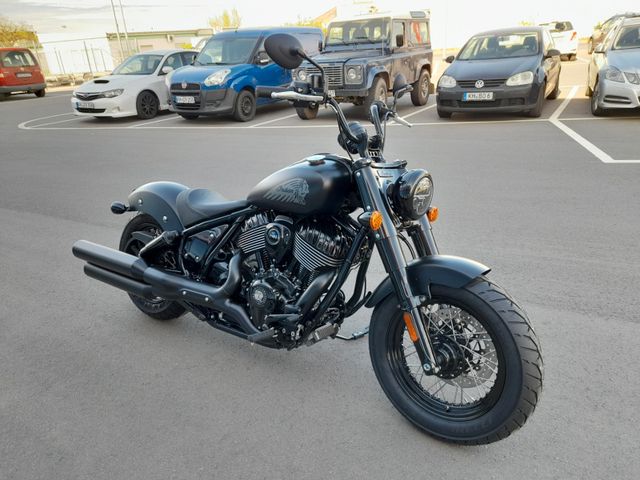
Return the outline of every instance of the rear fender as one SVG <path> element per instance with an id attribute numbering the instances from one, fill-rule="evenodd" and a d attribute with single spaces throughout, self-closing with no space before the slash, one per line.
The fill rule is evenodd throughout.
<path id="1" fill-rule="evenodd" d="M 417 259 L 409 263 L 407 267 L 407 275 L 412 292 L 416 296 L 421 295 L 430 296 L 430 285 L 435 284 L 453 288 L 462 288 L 477 277 L 488 273 L 490 268 L 482 264 L 466 258 L 444 255 L 434 255 Z M 390 277 L 386 277 L 376 289 L 364 306 L 373 308 L 387 297 L 396 294 Z"/>
<path id="2" fill-rule="evenodd" d="M 180 232 L 185 229 L 178 215 L 176 207 L 176 199 L 179 193 L 189 188 L 179 183 L 171 182 L 153 182 L 141 186 L 134 190 L 128 197 L 129 210 L 145 213 L 154 218 L 165 231 L 169 231 L 174 230 Z"/>

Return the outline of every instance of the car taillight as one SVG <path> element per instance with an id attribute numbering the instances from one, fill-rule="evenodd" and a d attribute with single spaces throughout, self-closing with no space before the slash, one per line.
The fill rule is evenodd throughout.
<path id="1" fill-rule="evenodd" d="M 575 31 L 574 30 L 570 39 L 571 41 L 575 39 L 577 35 L 577 32 Z"/>

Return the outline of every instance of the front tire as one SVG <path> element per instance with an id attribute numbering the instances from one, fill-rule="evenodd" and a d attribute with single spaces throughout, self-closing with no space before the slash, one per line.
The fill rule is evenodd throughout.
<path id="1" fill-rule="evenodd" d="M 237 96 L 234 108 L 233 117 L 236 121 L 243 122 L 251 121 L 255 117 L 256 111 L 256 99 L 253 93 L 249 90 L 242 90 Z"/>
<path id="2" fill-rule="evenodd" d="M 378 76 L 374 80 L 372 85 L 368 92 L 368 94 L 363 103 L 363 105 L 368 119 L 370 116 L 370 108 L 374 101 L 383 101 L 385 104 L 388 92 L 388 87 L 386 82 L 383 77 Z"/>
<path id="3" fill-rule="evenodd" d="M 536 118 L 540 117 L 542 112 L 545 98 L 546 86 L 546 80 L 541 84 L 540 88 L 535 106 L 526 114 L 530 117 Z"/>
<path id="4" fill-rule="evenodd" d="M 134 232 L 143 232 L 151 235 L 155 237 L 161 234 L 163 230 L 161 226 L 150 216 L 146 214 L 138 214 L 128 223 L 123 231 L 118 249 L 137 257 L 144 244 L 132 236 Z M 185 308 L 178 303 L 160 298 L 152 300 L 148 300 L 131 294 L 128 294 L 132 302 L 140 311 L 153 318 L 159 320 L 168 320 L 176 318 L 185 313 Z M 169 257 L 165 257 L 163 263 L 167 264 L 176 261 Z M 159 267 L 164 267 L 169 266 L 160 264 Z"/>
<path id="5" fill-rule="evenodd" d="M 503 439 L 522 426 L 534 411 L 542 389 L 543 364 L 538 340 L 524 311 L 499 287 L 482 276 L 462 288 L 455 289 L 437 285 L 431 285 L 431 299 L 422 306 L 423 316 L 434 346 L 440 354 L 448 354 L 449 361 L 438 375 L 423 375 L 418 356 L 410 339 L 396 297 L 391 295 L 375 308 L 371 321 L 369 343 L 372 363 L 377 379 L 392 404 L 409 420 L 430 435 L 446 441 L 462 444 L 487 444 Z"/>
<path id="6" fill-rule="evenodd" d="M 307 120 L 311 120 L 316 118 L 319 110 L 319 105 L 318 107 L 317 103 L 315 107 L 305 107 L 307 108 L 297 107 L 296 112 L 300 119 Z"/>
<path id="7" fill-rule="evenodd" d="M 442 110 L 439 108 L 437 108 L 437 113 L 439 117 L 439 118 L 448 119 L 452 117 L 452 112 Z"/>
<path id="8" fill-rule="evenodd" d="M 607 110 L 599 105 L 600 89 L 600 83 L 596 82 L 591 96 L 590 107 L 591 113 L 595 116 L 603 116 L 607 114 Z"/>
<path id="9" fill-rule="evenodd" d="M 159 110 L 159 103 L 158 99 L 155 94 L 150 91 L 145 90 L 139 94 L 136 100 L 136 105 L 137 117 L 144 120 L 154 118 L 157 114 Z"/>

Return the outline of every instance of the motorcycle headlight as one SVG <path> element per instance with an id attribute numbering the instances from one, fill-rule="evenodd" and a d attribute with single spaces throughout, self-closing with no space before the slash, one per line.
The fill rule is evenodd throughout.
<path id="1" fill-rule="evenodd" d="M 296 70 L 295 74 L 295 78 L 300 81 L 305 83 L 308 79 L 308 72 L 303 68 Z"/>
<path id="2" fill-rule="evenodd" d="M 211 86 L 220 85 L 226 78 L 230 74 L 230 69 L 222 69 L 210 75 L 203 81 L 206 86 Z"/>
<path id="3" fill-rule="evenodd" d="M 614 67 L 608 67 L 605 71 L 604 73 L 605 79 L 612 81 L 624 83 L 624 77 L 622 73 L 618 68 Z"/>
<path id="4" fill-rule="evenodd" d="M 113 89 L 115 90 L 111 90 L 103 92 L 102 95 L 105 98 L 111 98 L 116 97 L 122 94 L 125 91 L 122 89 Z"/>
<path id="5" fill-rule="evenodd" d="M 511 76 L 507 79 L 506 84 L 508 86 L 519 86 L 528 85 L 533 83 L 534 77 L 533 72 L 529 71 L 524 71 L 526 72 L 521 72 Z"/>
<path id="6" fill-rule="evenodd" d="M 425 215 L 431 203 L 433 196 L 433 185 L 431 175 L 426 171 L 419 168 L 414 170 L 410 170 L 403 174 L 395 183 L 392 190 L 392 196 L 391 200 L 398 215 L 404 219 L 411 220 L 416 220 Z"/>
<path id="7" fill-rule="evenodd" d="M 439 81 L 439 86 L 443 88 L 453 88 L 457 85 L 455 78 L 452 77 L 447 75 L 442 75 Z"/>
<path id="8" fill-rule="evenodd" d="M 345 73 L 346 83 L 354 84 L 358 84 L 362 83 L 362 67 L 360 64 L 355 66 L 347 66 L 345 69 Z"/>

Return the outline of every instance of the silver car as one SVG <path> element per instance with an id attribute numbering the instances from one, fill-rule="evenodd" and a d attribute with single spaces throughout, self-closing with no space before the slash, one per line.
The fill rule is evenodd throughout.
<path id="1" fill-rule="evenodd" d="M 587 95 L 591 97 L 591 112 L 597 116 L 603 115 L 610 109 L 631 109 L 640 107 L 640 17 L 622 19 L 611 29 L 602 43 L 597 46 L 593 53 L 589 67 L 587 91 Z"/>

